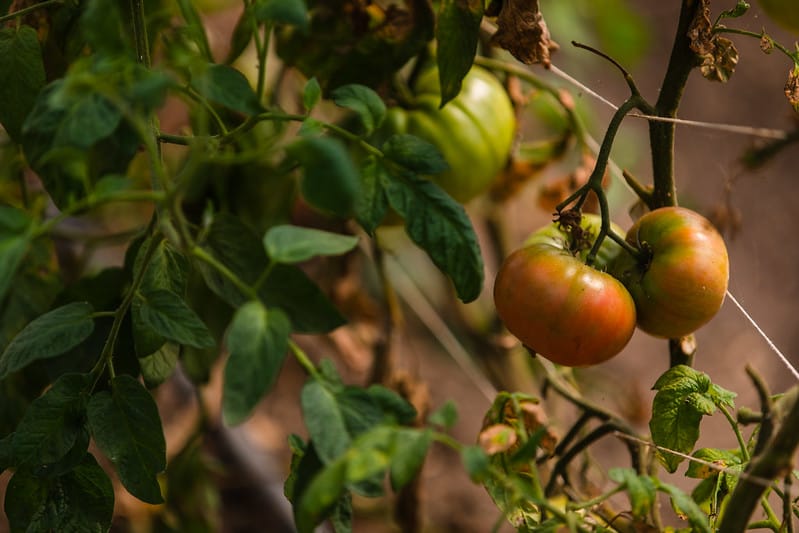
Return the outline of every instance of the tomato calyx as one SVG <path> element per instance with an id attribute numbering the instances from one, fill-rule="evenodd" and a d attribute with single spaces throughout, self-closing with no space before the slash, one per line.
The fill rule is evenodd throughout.
<path id="1" fill-rule="evenodd" d="M 555 213 L 554 221 L 568 235 L 565 247 L 572 255 L 576 257 L 583 251 L 592 247 L 597 236 L 589 229 L 585 228 L 581 225 L 582 219 L 582 214 L 577 208 Z"/>

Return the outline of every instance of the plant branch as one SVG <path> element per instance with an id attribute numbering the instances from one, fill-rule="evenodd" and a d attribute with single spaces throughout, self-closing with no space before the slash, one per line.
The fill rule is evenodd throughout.
<path id="1" fill-rule="evenodd" d="M 45 0 L 41 2 L 15 11 L 6 15 L 0 16 L 0 24 L 4 23 L 10 20 L 24 16 L 35 11 L 57 5 L 63 5 L 65 0 Z"/>
<path id="2" fill-rule="evenodd" d="M 799 443 L 799 434 L 796 430 L 799 425 L 799 400 L 794 402 L 782 423 L 779 430 L 773 437 L 760 455 L 755 456 L 750 463 L 746 471 L 750 475 L 758 478 L 773 479 L 790 474 L 793 457 Z M 736 533 L 744 530 L 755 507 L 767 488 L 754 482 L 747 476 L 740 479 L 728 502 L 725 513 L 719 527 L 719 533 Z"/>

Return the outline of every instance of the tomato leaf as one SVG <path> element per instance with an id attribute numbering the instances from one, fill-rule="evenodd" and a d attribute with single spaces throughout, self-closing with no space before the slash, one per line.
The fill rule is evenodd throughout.
<path id="1" fill-rule="evenodd" d="M 304 386 L 301 393 L 301 403 L 305 423 L 320 459 L 326 464 L 331 464 L 337 459 L 341 457 L 351 444 L 351 439 L 344 416 L 340 407 L 334 390 L 324 383 L 316 379 L 311 379 Z"/>
<path id="2" fill-rule="evenodd" d="M 429 448 L 432 442 L 432 431 L 428 429 L 400 429 L 396 437 L 398 444 L 391 458 L 390 471 L 390 481 L 393 490 L 398 491 L 407 484 L 417 475 L 423 464 Z"/>
<path id="3" fill-rule="evenodd" d="M 375 231 L 385 216 L 388 209 L 388 201 L 380 174 L 386 171 L 377 161 L 375 157 L 369 156 L 364 161 L 361 167 L 361 191 L 356 200 L 354 209 L 355 217 L 358 222 L 370 236 L 374 236 Z"/>
<path id="4" fill-rule="evenodd" d="M 609 472 L 609 477 L 614 481 L 625 484 L 633 515 L 637 518 L 645 518 L 655 504 L 657 487 L 650 476 L 638 475 L 632 468 L 612 468 Z"/>
<path id="5" fill-rule="evenodd" d="M 448 163 L 435 145 L 416 136 L 405 134 L 395 134 L 384 143 L 381 148 L 387 158 L 416 173 L 425 175 L 441 173 L 449 169 Z"/>
<path id="6" fill-rule="evenodd" d="M 24 211 L 7 206 L 0 206 L 0 302 L 2 302 L 10 285 L 28 250 L 30 243 L 30 236 L 29 229 L 33 222 Z"/>
<path id="7" fill-rule="evenodd" d="M 5 510 L 12 532 L 25 531 L 78 531 L 90 533 L 101 533 L 110 530 L 114 506 L 114 493 L 111 481 L 91 454 L 85 453 L 79 465 L 70 471 L 55 478 L 40 477 L 25 469 L 17 470 L 9 481 L 5 499 Z"/>
<path id="8" fill-rule="evenodd" d="M 658 446 L 686 454 L 690 454 L 699 436 L 699 427 L 702 416 L 713 414 L 716 408 L 714 387 L 708 376 L 685 365 L 679 365 L 670 369 L 659 378 L 653 387 L 657 392 L 653 401 L 652 416 L 649 425 L 653 440 Z M 658 451 L 659 458 L 669 472 L 674 472 L 684 458 L 667 452 Z"/>
<path id="9" fill-rule="evenodd" d="M 142 301 L 140 305 L 140 316 L 142 323 L 160 335 L 179 344 L 183 344 L 200 348 L 213 347 L 216 343 L 206 326 L 196 314 L 185 302 L 180 296 L 168 290 L 160 289 L 156 289 L 146 292 L 139 292 Z"/>
<path id="10" fill-rule="evenodd" d="M 669 496 L 676 511 L 687 518 L 692 527 L 691 530 L 703 533 L 711 533 L 711 529 L 708 523 L 708 518 L 694 501 L 691 497 L 675 486 L 666 483 L 658 482 L 658 489 Z"/>
<path id="11" fill-rule="evenodd" d="M 94 331 L 94 322 L 92 318 L 93 308 L 88 302 L 74 302 L 53 310 L 37 318 L 30 323 L 12 340 L 0 357 L 0 379 L 4 378 L 9 374 L 23 368 L 34 361 L 55 357 L 65 353 L 83 342 Z"/>
<path id="12" fill-rule="evenodd" d="M 295 522 L 298 533 L 312 533 L 317 525 L 329 514 L 346 489 L 347 462 L 345 456 L 324 467 L 313 477 L 295 502 L 294 509 Z"/>
<path id="13" fill-rule="evenodd" d="M 742 464 L 739 450 L 724 450 L 713 448 L 700 448 L 693 453 L 692 456 L 705 462 L 710 462 L 715 464 L 719 468 L 712 468 L 699 462 L 690 462 L 685 475 L 690 478 L 703 479 L 716 476 L 720 473 L 720 469 L 728 468 L 734 466 Z"/>
<path id="14" fill-rule="evenodd" d="M 122 483 L 131 494 L 148 503 L 157 504 L 163 501 L 156 475 L 166 468 L 166 446 L 160 418 L 156 404 L 149 392 L 133 377 L 126 375 L 120 375 L 112 380 L 111 391 L 104 391 L 94 394 L 90 399 L 87 410 L 89 426 L 97 445 L 107 456 L 113 462 Z"/>
<path id="15" fill-rule="evenodd" d="M 480 446 L 465 446 L 461 452 L 461 459 L 470 478 L 477 483 L 485 478 L 490 467 L 490 458 Z"/>
<path id="16" fill-rule="evenodd" d="M 461 89 L 462 81 L 472 66 L 478 44 L 480 23 L 482 19 L 484 10 L 484 3 L 479 0 L 458 1 L 454 0 L 442 0 L 436 27 L 437 51 L 437 60 L 441 91 L 441 107 L 458 95 Z"/>
<path id="17" fill-rule="evenodd" d="M 263 240 L 266 251 L 272 261 L 289 264 L 302 262 L 317 256 L 333 256 L 343 254 L 353 249 L 357 245 L 358 237 L 338 234 L 316 229 L 290 225 L 273 226 L 268 230 Z"/>
<path id="18" fill-rule="evenodd" d="M 459 298 L 464 302 L 469 302 L 477 298 L 482 290 L 483 280 L 483 262 L 478 242 L 473 228 L 464 208 L 431 181 L 411 173 L 401 173 L 396 176 L 385 173 L 380 173 L 388 200 L 392 208 L 404 218 L 406 231 L 412 240 L 428 253 L 434 264 L 452 280 Z"/>
<path id="19" fill-rule="evenodd" d="M 295 266 L 278 264 L 274 266 L 258 294 L 267 306 L 278 306 L 287 313 L 295 331 L 303 333 L 322 333 L 331 331 L 345 323 L 344 318 L 321 290 L 302 270 Z M 211 254 L 246 283 L 253 285 L 270 263 L 258 237 L 238 219 L 225 215 L 216 215 L 209 231 L 204 245 Z M 234 307 L 238 307 L 248 301 L 248 296 L 242 294 L 235 285 L 202 262 L 199 270 L 210 289 Z"/>
<path id="20" fill-rule="evenodd" d="M 339 106 L 350 109 L 356 113 L 365 129 L 365 135 L 369 135 L 383 123 L 386 115 L 386 107 L 383 101 L 375 91 L 365 86 L 357 84 L 348 84 L 337 88 L 331 92 L 331 96 L 334 102 Z"/>
<path id="21" fill-rule="evenodd" d="M 291 325 L 286 315 L 278 309 L 268 310 L 260 301 L 251 301 L 238 309 L 231 324 L 227 337 L 227 344 L 230 355 L 225 367 L 223 394 L 223 414 L 226 424 L 235 425 L 245 420 L 259 401 L 272 387 L 276 381 L 287 352 Z"/>
<path id="22" fill-rule="evenodd" d="M 311 77 L 305 84 L 302 95 L 303 103 L 306 112 L 310 113 L 318 103 L 321 98 L 321 88 L 318 81 L 315 77 Z"/>
<path id="23" fill-rule="evenodd" d="M 148 356 L 143 357 L 139 357 L 138 362 L 145 385 L 149 388 L 154 388 L 166 381 L 175 371 L 180 354 L 180 347 L 172 342 L 165 342 L 162 346 Z M 133 337 L 135 342 L 137 337 Z"/>
<path id="24" fill-rule="evenodd" d="M 47 466 L 59 461 L 67 455 L 85 432 L 84 419 L 90 381 L 88 375 L 78 374 L 64 374 L 45 393 L 31 403 L 13 434 L 11 442 L 13 462 L 15 466 L 32 468 L 38 466 Z M 81 458 L 86 451 L 85 446 L 80 452 Z M 83 442 L 88 446 L 88 438 Z"/>
<path id="25" fill-rule="evenodd" d="M 344 217 L 350 216 L 358 192 L 359 184 L 358 173 L 345 147 L 340 141 L 324 137 L 312 137 L 301 139 L 291 144 L 287 149 L 288 154 L 299 162 L 304 171 L 301 186 L 303 197 L 312 205 L 322 210 Z"/>
<path id="26" fill-rule="evenodd" d="M 458 422 L 458 414 L 456 405 L 451 400 L 446 402 L 440 407 L 429 415 L 428 420 L 429 423 L 435 425 L 440 426 L 445 429 L 451 429 Z"/>
<path id="27" fill-rule="evenodd" d="M 33 108 L 38 93 L 45 84 L 45 74 L 41 51 L 36 31 L 29 26 L 23 25 L 16 28 L 3 28 L 0 32 L 0 101 L 4 103 L 0 108 L 0 123 L 14 142 L 20 142 L 23 121 Z"/>
<path id="28" fill-rule="evenodd" d="M 241 72 L 231 66 L 219 64 L 209 64 L 203 69 L 193 75 L 191 83 L 195 90 L 212 102 L 222 105 L 232 110 L 248 115 L 254 115 L 262 112 L 263 108 L 247 79 Z"/>

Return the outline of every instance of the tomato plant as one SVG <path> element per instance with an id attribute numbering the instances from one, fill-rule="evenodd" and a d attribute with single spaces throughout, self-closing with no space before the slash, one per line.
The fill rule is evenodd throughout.
<path id="1" fill-rule="evenodd" d="M 440 150 L 449 167 L 446 171 L 433 175 L 431 179 L 459 202 L 465 203 L 488 189 L 494 179 L 504 167 L 508 159 L 516 130 L 514 110 L 505 89 L 495 76 L 482 68 L 475 66 L 465 75 L 461 92 L 441 108 L 441 96 L 438 69 L 428 68 L 421 73 L 412 88 L 413 95 L 405 107 L 396 107 L 388 109 L 386 119 L 386 133 L 412 134 L 431 143 Z"/>
<path id="2" fill-rule="evenodd" d="M 622 253 L 611 267 L 613 272 L 629 290 L 636 304 L 639 327 L 646 332 L 663 338 L 677 338 L 690 334 L 713 318 L 720 308 L 726 293 L 729 275 L 729 261 L 725 241 L 709 221 L 694 211 L 678 207 L 664 207 L 645 214 L 627 232 L 626 241 L 642 252 L 638 258 Z"/>
<path id="3" fill-rule="evenodd" d="M 585 223 L 564 230 L 554 223 L 533 234 L 523 247 L 510 254 L 499 269 L 494 286 L 494 299 L 498 314 L 508 329 L 533 351 L 559 364 L 569 366 L 586 366 L 600 363 L 618 354 L 630 339 L 634 331 L 636 318 L 634 303 L 624 286 L 607 273 L 584 263 L 581 257 L 593 243 L 598 221 L 589 219 Z M 615 243 L 607 242 L 602 256 L 606 259 L 617 254 L 620 249 Z"/>

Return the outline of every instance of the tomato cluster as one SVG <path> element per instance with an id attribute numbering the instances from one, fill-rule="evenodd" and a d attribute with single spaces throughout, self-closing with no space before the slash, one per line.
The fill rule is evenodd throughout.
<path id="1" fill-rule="evenodd" d="M 666 207 L 648 213 L 639 219 L 626 234 L 626 240 L 638 253 L 634 256 L 609 238 L 604 240 L 592 265 L 585 264 L 588 251 L 599 232 L 601 221 L 596 215 L 584 215 L 579 226 L 554 223 L 534 233 L 521 248 L 508 256 L 500 268 L 494 286 L 494 299 L 498 314 L 508 329 L 532 350 L 558 364 L 569 366 L 585 366 L 600 363 L 619 353 L 631 338 L 636 326 L 655 337 L 674 338 L 688 335 L 707 322 L 718 312 L 726 293 L 729 274 L 729 262 L 724 241 L 709 221 L 691 210 L 677 207 Z"/>

